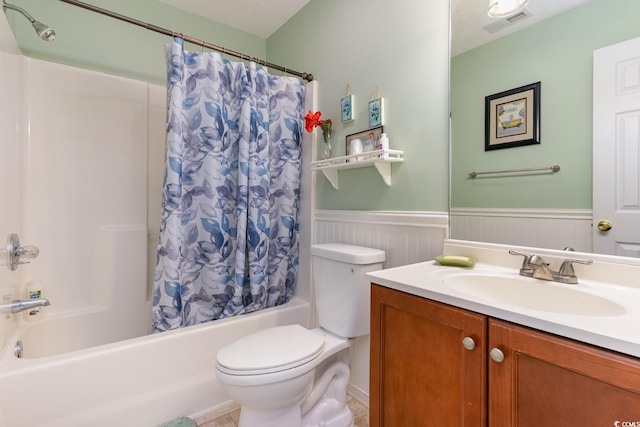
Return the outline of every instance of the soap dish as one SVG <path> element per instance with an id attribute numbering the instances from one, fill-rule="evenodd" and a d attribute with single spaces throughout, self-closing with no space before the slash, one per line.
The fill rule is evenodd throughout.
<path id="1" fill-rule="evenodd" d="M 461 256 L 447 255 L 440 255 L 435 257 L 435 260 L 440 264 L 444 266 L 467 267 L 474 267 L 476 260 L 474 257 Z"/>

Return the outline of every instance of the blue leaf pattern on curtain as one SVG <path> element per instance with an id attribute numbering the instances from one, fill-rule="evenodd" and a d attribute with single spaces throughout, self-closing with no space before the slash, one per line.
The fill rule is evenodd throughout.
<path id="1" fill-rule="evenodd" d="M 301 143 L 303 124 L 304 85 L 298 78 L 270 76 L 264 67 L 225 60 L 218 53 L 185 52 L 180 38 L 167 47 L 168 97 L 167 144 L 160 238 L 157 255 L 151 329 L 156 332 L 200 323 L 283 304 L 290 300 L 298 275 L 298 224 Z"/>

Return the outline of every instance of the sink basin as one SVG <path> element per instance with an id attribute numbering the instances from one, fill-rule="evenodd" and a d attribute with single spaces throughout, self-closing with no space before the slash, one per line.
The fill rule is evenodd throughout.
<path id="1" fill-rule="evenodd" d="M 444 284 L 460 292 L 476 297 L 510 305 L 533 310 L 574 315 L 595 316 L 618 316 L 626 313 L 625 308 L 614 302 L 598 296 L 545 281 L 517 276 L 505 276 L 486 274 L 460 274 L 444 277 Z"/>

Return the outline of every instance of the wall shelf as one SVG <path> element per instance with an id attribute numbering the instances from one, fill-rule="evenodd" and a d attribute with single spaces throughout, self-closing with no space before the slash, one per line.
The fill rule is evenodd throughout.
<path id="1" fill-rule="evenodd" d="M 375 166 L 378 172 L 387 186 L 391 186 L 391 165 L 394 163 L 400 163 L 404 162 L 403 153 L 405 152 L 398 150 L 381 149 L 363 153 L 315 161 L 311 163 L 311 167 L 312 171 L 322 171 L 325 176 L 335 189 L 339 189 L 339 180 L 338 176 L 339 170 L 351 169 Z"/>

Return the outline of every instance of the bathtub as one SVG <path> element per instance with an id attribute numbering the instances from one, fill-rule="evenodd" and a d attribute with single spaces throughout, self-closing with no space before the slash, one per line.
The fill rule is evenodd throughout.
<path id="1" fill-rule="evenodd" d="M 106 427 L 118 426 L 153 427 L 179 416 L 195 415 L 224 406 L 230 402 L 214 375 L 215 356 L 220 348 L 244 335 L 267 327 L 297 323 L 306 327 L 310 326 L 310 304 L 297 296 L 285 305 L 245 315 L 152 335 L 143 336 L 103 345 L 100 336 L 91 339 L 81 333 L 87 331 L 88 315 L 94 315 L 93 322 L 100 318 L 95 312 L 74 318 L 54 318 L 31 324 L 24 324 L 10 337 L 9 344 L 21 339 L 24 347 L 24 358 L 14 357 L 14 344 L 6 345 L 0 358 L 0 427 Z M 73 335 L 85 337 L 78 342 L 65 342 L 50 337 L 68 337 Z M 39 345 L 48 340 L 50 345 Z M 87 345 L 94 347 L 78 349 Z"/>
<path id="2" fill-rule="evenodd" d="M 122 314 L 122 310 L 88 310 L 54 317 L 40 322 L 33 323 L 21 322 L 16 331 L 11 334 L 7 344 L 13 348 L 19 340 L 23 349 L 22 357 L 26 359 L 36 359 L 70 353 L 75 351 L 117 342 L 146 335 L 150 329 L 149 316 L 143 313 L 151 313 L 151 303 L 146 303 L 136 307 L 140 315 L 135 317 Z M 0 357 L 0 370 L 2 365 Z M 41 313 L 46 310 L 42 308 Z"/>

